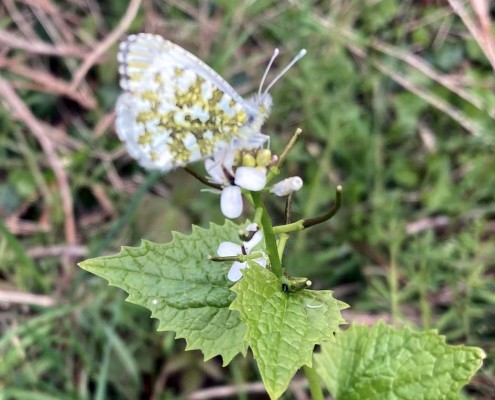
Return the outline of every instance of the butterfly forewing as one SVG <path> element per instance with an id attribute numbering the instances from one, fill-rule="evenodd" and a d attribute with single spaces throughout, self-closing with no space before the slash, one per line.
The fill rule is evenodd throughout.
<path id="1" fill-rule="evenodd" d="M 131 36 L 121 44 L 118 56 L 121 87 L 125 90 L 118 100 L 116 110 L 116 129 L 119 136 L 126 144 L 129 152 L 145 168 L 166 171 L 211 156 L 217 149 L 230 145 L 242 128 L 256 117 L 257 112 L 235 92 L 233 88 L 214 71 L 200 60 L 180 47 L 156 35 L 139 34 Z"/>

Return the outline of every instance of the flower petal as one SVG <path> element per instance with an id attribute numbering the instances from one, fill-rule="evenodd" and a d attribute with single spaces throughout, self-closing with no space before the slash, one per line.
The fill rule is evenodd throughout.
<path id="1" fill-rule="evenodd" d="M 206 159 L 205 162 L 205 169 L 208 174 L 209 174 L 210 178 L 209 180 L 215 183 L 219 184 L 223 184 L 228 182 L 227 178 L 226 178 L 222 168 L 221 162 L 219 162 L 216 160 L 210 159 Z"/>
<path id="2" fill-rule="evenodd" d="M 236 169 L 235 180 L 235 184 L 248 190 L 255 191 L 260 191 L 265 187 L 266 183 L 266 168 L 252 167 L 239 167 Z"/>
<path id="3" fill-rule="evenodd" d="M 241 270 L 247 267 L 247 263 L 245 261 L 244 263 L 238 262 L 234 262 L 228 273 L 228 276 L 227 276 L 230 281 L 237 282 L 242 276 L 242 274 Z"/>
<path id="4" fill-rule="evenodd" d="M 247 254 L 249 254 L 256 245 L 262 240 L 263 236 L 263 235 L 262 231 L 257 231 L 250 240 L 244 243 L 244 246 Z"/>
<path id="5" fill-rule="evenodd" d="M 231 175 L 232 176 L 234 176 L 233 167 L 233 165 L 235 157 L 235 151 L 231 148 L 226 148 L 223 153 L 221 162 L 223 166 Z"/>
<path id="6" fill-rule="evenodd" d="M 240 188 L 236 186 L 228 186 L 222 190 L 221 197 L 221 210 L 224 216 L 228 218 L 236 218 L 240 216 L 242 212 L 243 208 L 242 196 Z"/>
<path id="7" fill-rule="evenodd" d="M 251 232 L 255 232 L 259 230 L 258 224 L 256 223 L 252 223 L 248 225 L 245 229 L 246 231 Z"/>
<path id="8" fill-rule="evenodd" d="M 242 254 L 241 246 L 237 244 L 230 242 L 222 242 L 219 246 L 217 250 L 217 255 L 221 257 L 237 256 L 238 255 Z"/>
<path id="9" fill-rule="evenodd" d="M 264 254 L 262 255 L 264 256 L 253 260 L 255 262 L 261 266 L 261 267 L 266 268 L 267 261 L 266 257 L 268 257 Z"/>

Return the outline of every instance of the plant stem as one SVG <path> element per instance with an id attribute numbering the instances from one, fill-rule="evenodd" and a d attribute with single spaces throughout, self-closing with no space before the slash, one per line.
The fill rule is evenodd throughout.
<path id="1" fill-rule="evenodd" d="M 182 169 L 199 181 L 204 184 L 218 190 L 222 190 L 222 186 L 211 182 L 207 179 L 198 173 L 192 168 L 188 166 L 187 166 Z"/>
<path id="2" fill-rule="evenodd" d="M 277 175 L 280 173 L 280 169 L 282 165 L 287 157 L 287 156 L 294 146 L 298 138 L 302 131 L 300 128 L 297 128 L 295 132 L 288 143 L 280 156 L 276 165 L 271 168 L 267 176 L 267 181 L 266 179 L 267 184 Z"/>
<path id="3" fill-rule="evenodd" d="M 312 218 L 304 219 L 291 223 L 285 225 L 281 225 L 273 227 L 273 230 L 275 234 L 287 233 L 297 231 L 303 230 L 307 228 L 327 221 L 333 217 L 337 213 L 340 208 L 342 204 L 342 186 L 338 185 L 336 189 L 336 202 L 334 206 L 327 212 L 319 216 Z"/>
<path id="4" fill-rule="evenodd" d="M 423 329 L 427 330 L 430 329 L 430 317 L 431 319 L 430 306 L 427 298 L 428 276 L 427 263 L 425 259 L 420 260 L 420 282 L 419 286 L 420 306 Z"/>
<path id="5" fill-rule="evenodd" d="M 258 224 L 259 227 L 261 224 L 261 220 L 263 213 L 263 208 L 256 208 L 255 211 L 254 222 Z"/>
<path id="6" fill-rule="evenodd" d="M 298 128 L 297 128 L 293 135 L 286 146 L 279 158 L 278 162 L 277 163 L 277 168 L 280 169 L 288 155 L 294 146 L 299 136 L 302 132 L 302 129 Z"/>
<path id="7" fill-rule="evenodd" d="M 257 259 L 258 258 L 263 257 L 263 253 L 261 252 L 252 252 L 254 253 L 246 254 L 247 255 L 242 254 L 233 256 L 207 256 L 208 260 L 216 262 L 235 261 L 241 262 L 245 262 L 249 260 Z"/>
<path id="8" fill-rule="evenodd" d="M 336 189 L 336 202 L 334 206 L 327 212 L 317 217 L 312 218 L 304 220 L 303 224 L 304 228 L 307 228 L 326 221 L 330 219 L 337 213 L 340 208 L 342 204 L 342 186 L 338 185 Z"/>
<path id="9" fill-rule="evenodd" d="M 389 283 L 391 300 L 391 304 L 392 324 L 394 327 L 398 323 L 399 313 L 398 285 L 398 276 L 397 265 L 398 243 L 396 242 L 391 245 L 390 254 L 391 252 L 390 263 L 390 268 Z"/>
<path id="10" fill-rule="evenodd" d="M 308 382 L 312 400 L 322 400 L 324 399 L 319 377 L 314 368 L 304 365 L 303 370 L 305 374 Z"/>
<path id="11" fill-rule="evenodd" d="M 294 192 L 291 192 L 287 197 L 285 211 L 285 223 L 286 225 L 290 223 L 291 222 L 292 204 L 292 203 Z"/>
<path id="12" fill-rule="evenodd" d="M 285 247 L 286 243 L 289 238 L 289 235 L 285 233 L 283 233 L 279 236 L 278 247 L 278 252 L 280 260 L 282 260 Z"/>
<path id="13" fill-rule="evenodd" d="M 304 220 L 300 220 L 289 224 L 284 225 L 280 225 L 273 227 L 274 233 L 277 234 L 288 233 L 302 230 L 304 229 L 304 225 L 303 224 Z"/>
<path id="14" fill-rule="evenodd" d="M 256 210 L 257 216 L 261 209 L 261 225 L 265 242 L 266 252 L 270 260 L 272 271 L 279 279 L 283 276 L 283 271 L 279 255 L 278 253 L 277 244 L 271 220 L 263 203 L 259 192 L 251 192 L 254 203 Z"/>

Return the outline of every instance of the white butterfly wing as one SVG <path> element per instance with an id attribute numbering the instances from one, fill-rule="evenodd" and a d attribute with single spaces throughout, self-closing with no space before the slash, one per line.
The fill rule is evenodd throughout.
<path id="1" fill-rule="evenodd" d="M 215 71 L 205 63 L 194 55 L 183 48 L 157 35 L 142 33 L 141 34 L 131 35 L 126 40 L 121 43 L 118 55 L 118 60 L 120 64 L 119 71 L 121 75 L 121 87 L 125 90 L 132 90 L 133 83 L 128 77 L 133 74 L 139 74 L 159 58 L 166 58 L 168 63 L 182 69 L 189 69 L 201 75 L 221 90 L 229 95 L 236 101 L 248 108 L 250 105 L 236 92 L 234 88 Z"/>
<path id="2" fill-rule="evenodd" d="M 158 36 L 149 34 L 130 35 L 127 40 L 121 43 L 118 59 L 121 78 L 120 85 L 126 92 L 119 97 L 116 108 L 116 131 L 121 140 L 125 142 L 129 153 L 145 168 L 166 171 L 212 155 L 218 149 L 230 145 L 248 132 L 251 136 L 253 121 L 258 120 L 260 112 L 254 105 L 246 101 L 219 75 L 199 59 L 180 47 Z"/>

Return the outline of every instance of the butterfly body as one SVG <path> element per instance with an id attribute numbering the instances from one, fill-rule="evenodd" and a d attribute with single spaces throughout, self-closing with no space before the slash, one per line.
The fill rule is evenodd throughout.
<path id="1" fill-rule="evenodd" d="M 119 137 L 126 145 L 129 153 L 145 168 L 167 171 L 213 155 L 217 151 L 226 147 L 239 148 L 260 147 L 268 137 L 260 133 L 260 129 L 270 110 L 272 100 L 268 94 L 255 96 L 251 99 L 244 99 L 219 75 L 199 59 L 179 46 L 156 35 L 146 34 L 130 35 L 121 45 L 118 53 L 120 84 L 124 92 L 119 98 L 116 107 L 116 130 Z"/>

